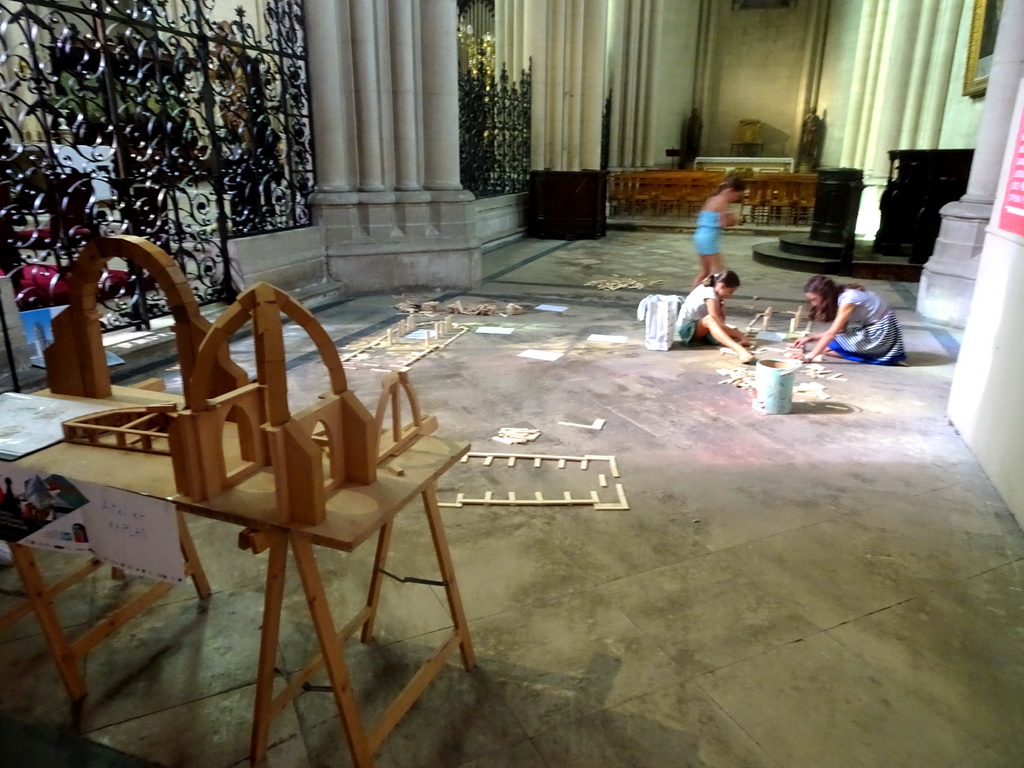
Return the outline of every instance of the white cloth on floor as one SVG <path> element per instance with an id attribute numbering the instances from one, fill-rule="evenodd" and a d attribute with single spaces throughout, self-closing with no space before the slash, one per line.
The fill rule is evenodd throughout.
<path id="1" fill-rule="evenodd" d="M 649 295 L 639 303 L 637 310 L 637 320 L 646 322 L 646 330 L 645 345 L 648 350 L 667 351 L 672 345 L 675 326 L 681 303 L 679 295 Z"/>

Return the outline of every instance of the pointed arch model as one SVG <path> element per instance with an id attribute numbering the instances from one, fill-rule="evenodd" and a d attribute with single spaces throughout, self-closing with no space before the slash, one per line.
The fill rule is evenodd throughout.
<path id="1" fill-rule="evenodd" d="M 173 327 L 186 394 L 199 346 L 211 325 L 200 313 L 188 280 L 175 261 L 163 249 L 142 238 L 130 236 L 97 237 L 82 249 L 69 274 L 69 306 L 53 319 L 54 342 L 44 351 L 48 384 L 51 391 L 58 394 L 104 399 L 111 396 L 111 384 L 103 345 L 97 297 L 98 285 L 110 259 L 120 259 L 132 262 L 146 270 L 164 292 L 175 322 Z M 213 362 L 211 376 L 214 393 L 229 391 L 248 381 L 246 372 L 231 361 L 225 348 Z"/>
<path id="2" fill-rule="evenodd" d="M 311 525 L 324 520 L 326 497 L 343 483 L 368 484 L 376 480 L 378 433 L 373 417 L 348 387 L 342 363 L 333 342 L 311 313 L 279 288 L 260 282 L 248 288 L 214 323 L 199 347 L 183 411 L 170 429 L 171 451 L 178 491 L 196 501 L 208 500 L 269 466 L 273 469 L 277 507 L 286 520 Z M 296 415 L 289 413 L 285 348 L 281 319 L 282 313 L 308 333 L 328 373 L 331 392 Z M 256 381 L 220 395 L 216 391 L 217 360 L 225 353 L 232 336 L 251 320 L 257 367 Z M 238 434 L 242 461 L 229 472 L 224 441 L 226 424 L 230 412 Z"/>

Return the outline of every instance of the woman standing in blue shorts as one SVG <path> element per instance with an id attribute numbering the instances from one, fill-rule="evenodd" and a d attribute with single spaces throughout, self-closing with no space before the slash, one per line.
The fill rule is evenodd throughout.
<path id="1" fill-rule="evenodd" d="M 721 272 L 723 268 L 719 242 L 722 228 L 739 224 L 742 218 L 729 212 L 729 206 L 742 200 L 745 187 L 744 182 L 736 177 L 728 177 L 720 186 L 717 192 L 707 200 L 698 215 L 694 241 L 700 263 L 700 270 L 690 289 L 697 287 L 712 274 Z"/>

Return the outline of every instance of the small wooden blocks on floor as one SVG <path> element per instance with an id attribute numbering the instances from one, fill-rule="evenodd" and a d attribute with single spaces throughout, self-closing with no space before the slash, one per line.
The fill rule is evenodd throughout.
<path id="1" fill-rule="evenodd" d="M 475 505 L 486 506 L 592 506 L 595 511 L 625 511 L 630 509 L 622 483 L 614 483 L 614 500 L 603 499 L 599 490 L 591 490 L 582 495 L 575 495 L 569 491 L 547 495 L 540 491 L 534 491 L 530 497 L 511 492 L 498 493 L 488 490 L 479 496 L 458 492 L 452 501 L 438 503 L 440 507 L 458 508 Z M 598 488 L 609 488 L 608 474 L 615 478 L 621 477 L 615 456 L 599 455 L 569 456 L 555 455 L 470 452 L 461 459 L 464 464 L 476 459 L 485 467 L 494 467 L 496 459 L 504 459 L 504 466 L 514 468 L 520 466 L 539 468 L 552 461 L 557 469 L 566 469 L 572 465 L 582 471 L 586 471 L 595 463 L 607 463 L 607 473 L 598 473 Z"/>

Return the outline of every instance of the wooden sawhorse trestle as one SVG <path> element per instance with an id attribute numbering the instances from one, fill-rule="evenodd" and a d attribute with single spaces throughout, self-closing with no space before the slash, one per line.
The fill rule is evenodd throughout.
<path id="1" fill-rule="evenodd" d="M 27 595 L 25 600 L 0 618 L 0 633 L 32 613 L 36 616 L 61 679 L 73 704 L 83 699 L 87 693 L 84 676 L 78 663 L 87 653 L 133 618 L 148 608 L 173 588 L 175 584 L 164 582 L 155 583 L 143 593 L 108 614 L 74 641 L 70 640 L 56 613 L 53 602 L 58 595 L 82 581 L 103 565 L 102 561 L 94 557 L 78 570 L 54 584 L 47 584 L 37 564 L 33 549 L 25 545 L 10 543 L 14 562 Z M 210 587 L 180 508 L 176 513 L 186 574 L 192 581 L 198 595 L 202 599 L 210 595 Z"/>
<path id="2" fill-rule="evenodd" d="M 334 623 L 313 549 L 314 542 L 298 528 L 245 529 L 240 536 L 240 546 L 256 553 L 268 551 L 265 601 L 256 687 L 256 699 L 250 748 L 250 761 L 255 765 L 266 756 L 271 721 L 302 691 L 304 686 L 321 668 L 325 667 L 355 768 L 372 768 L 374 755 L 387 736 L 416 701 L 456 649 L 460 651 L 463 665 L 468 672 L 474 669 L 476 663 L 450 553 L 438 506 L 435 480 L 430 480 L 421 493 L 453 625 L 452 632 L 432 657 L 426 661 L 371 729 L 367 730 L 360 716 L 343 653 L 343 644 L 359 630 L 361 642 L 369 642 L 372 637 L 393 527 L 393 518 L 379 527 L 372 575 L 365 606 L 341 629 Z M 291 677 L 283 689 L 274 696 L 275 660 L 278 647 L 286 568 L 289 546 L 292 553 L 310 612 L 320 651 L 303 669 Z"/>

